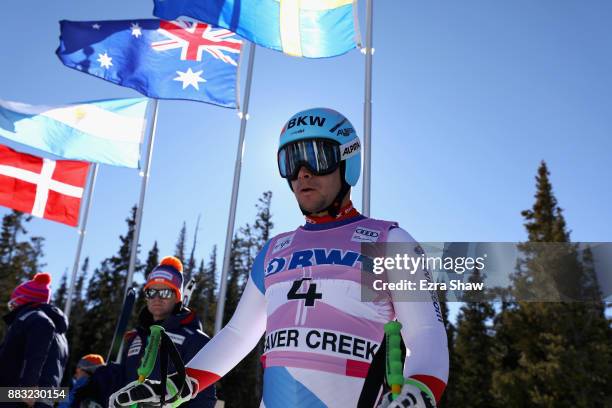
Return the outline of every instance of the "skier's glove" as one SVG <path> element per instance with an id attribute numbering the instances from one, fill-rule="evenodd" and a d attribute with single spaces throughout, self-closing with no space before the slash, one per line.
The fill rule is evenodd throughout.
<path id="1" fill-rule="evenodd" d="M 421 389 L 416 382 L 414 383 L 408 379 L 403 386 L 399 395 L 393 401 L 391 391 L 382 397 L 382 401 L 377 408 L 436 408 L 435 400 L 432 395 L 423 385 Z"/>
<path id="2" fill-rule="evenodd" d="M 142 383 L 135 381 L 130 383 L 110 396 L 109 401 L 109 408 L 119 408 L 129 406 L 133 404 L 152 405 L 159 407 L 161 391 L 162 386 L 160 381 L 146 380 Z M 178 406 L 194 397 L 197 393 L 198 381 L 190 377 L 186 377 L 184 386 L 180 395 L 173 399 L 171 398 L 177 394 L 180 385 L 176 384 L 177 374 L 173 374 L 168 377 L 166 384 L 164 408 L 173 408 Z"/>

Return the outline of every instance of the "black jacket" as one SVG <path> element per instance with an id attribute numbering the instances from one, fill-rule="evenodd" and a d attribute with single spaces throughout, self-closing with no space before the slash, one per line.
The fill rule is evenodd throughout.
<path id="1" fill-rule="evenodd" d="M 153 323 L 163 326 L 166 332 L 175 344 L 185 364 L 189 362 L 195 355 L 210 339 L 202 330 L 202 326 L 200 320 L 195 313 L 186 308 L 181 309 L 162 322 L 154 322 L 151 314 L 146 307 L 139 314 L 139 324 L 137 328 L 126 333 L 124 341 L 124 346 L 121 363 L 111 363 L 96 370 L 90 381 L 89 392 L 93 391 L 97 395 L 93 398 L 104 406 L 108 406 L 108 398 L 116 391 L 138 378 L 137 370 L 139 366 L 146 347 L 150 327 Z M 196 398 L 182 405 L 186 408 L 192 407 L 213 408 L 216 402 L 215 388 L 211 386 L 198 394 Z M 149 379 L 154 380 L 160 380 L 159 358 Z M 169 374 L 176 372 L 170 362 L 169 367 Z"/>
<path id="2" fill-rule="evenodd" d="M 5 315 L 4 320 L 8 326 L 8 330 L 0 348 L 0 386 L 9 387 L 31 387 L 35 386 L 44 387 L 59 387 L 68 358 L 68 346 L 66 335 L 68 325 L 66 317 L 57 307 L 46 304 L 26 304 Z"/>

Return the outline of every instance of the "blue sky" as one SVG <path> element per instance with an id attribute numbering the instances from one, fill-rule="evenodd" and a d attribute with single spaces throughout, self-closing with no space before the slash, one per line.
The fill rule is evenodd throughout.
<path id="1" fill-rule="evenodd" d="M 420 241 L 522 241 L 526 237 L 520 212 L 533 204 L 535 174 L 541 159 L 548 163 L 555 192 L 575 241 L 612 241 L 610 164 L 612 149 L 612 2 L 601 0 L 582 2 L 560 0 L 524 1 L 471 0 L 459 2 L 377 1 L 375 7 L 373 90 L 372 217 L 395 220 Z M 141 235 L 143 257 L 157 239 L 162 255 L 172 253 L 183 220 L 192 234 L 199 213 L 202 217 L 197 256 L 207 258 L 214 243 L 223 251 L 239 125 L 236 111 L 194 102 L 161 100 L 156 141 Z M 359 130 L 363 128 L 364 56 L 357 51 L 328 60 L 304 60 L 257 48 L 238 206 L 237 227 L 254 219 L 256 201 L 263 191 L 272 190 L 275 233 L 292 229 L 304 221 L 284 180 L 278 176 L 275 156 L 278 133 L 291 114 L 308 107 L 327 106 L 345 113 Z M 136 92 L 66 68 L 56 59 L 60 19 L 91 20 L 151 18 L 152 1 L 144 0 L 67 1 L 4 0 L 4 20 L 0 32 L 4 38 L 0 68 L 0 98 L 35 104 L 59 104 L 84 100 L 139 96 Z M 101 166 L 83 253 L 96 266 L 104 258 L 116 252 L 130 207 L 137 202 L 141 182 L 135 170 Z M 46 269 L 57 279 L 73 262 L 77 240 L 76 229 L 37 219 L 30 222 L 29 232 L 45 236 Z M 361 184 L 352 192 L 355 205 L 361 207 Z M 364 2 L 361 6 L 362 30 L 365 26 Z"/>

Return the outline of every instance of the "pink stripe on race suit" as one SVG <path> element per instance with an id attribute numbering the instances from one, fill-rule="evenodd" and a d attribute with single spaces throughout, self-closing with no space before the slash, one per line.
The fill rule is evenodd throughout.
<path id="1" fill-rule="evenodd" d="M 301 368 L 332 373 L 354 377 L 366 378 L 370 363 L 356 360 L 321 355 L 316 353 L 282 351 L 272 351 L 261 357 L 265 368 L 275 366 Z"/>
<path id="2" fill-rule="evenodd" d="M 318 302 L 315 307 L 308 310 L 304 324 L 298 327 L 303 328 L 315 328 L 323 330 L 331 330 L 345 333 L 361 337 L 376 342 L 380 342 L 383 336 L 384 324 L 345 313 L 329 305 L 322 302 Z M 266 330 L 267 334 L 278 330 L 296 327 L 295 318 L 297 310 L 298 302 L 291 302 L 280 306 L 275 312 L 268 316 Z"/>
<path id="3" fill-rule="evenodd" d="M 295 318 L 297 311 L 298 306 L 301 306 L 299 302 L 295 301 L 280 305 L 272 314 L 268 314 L 267 319 L 266 329 L 266 333 L 268 333 L 282 328 L 291 327 L 295 325 Z"/>
<path id="4" fill-rule="evenodd" d="M 359 273 L 355 273 L 355 269 L 341 265 L 317 265 L 309 267 L 313 278 L 318 280 L 331 279 L 346 280 L 361 284 L 361 278 Z M 266 289 L 275 284 L 284 282 L 297 280 L 304 277 L 303 269 L 285 270 L 265 277 L 265 281 Z M 361 263 L 357 263 L 357 267 L 360 267 Z"/>

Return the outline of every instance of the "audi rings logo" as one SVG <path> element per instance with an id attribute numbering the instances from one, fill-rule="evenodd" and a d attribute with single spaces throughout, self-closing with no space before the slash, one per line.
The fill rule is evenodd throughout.
<path id="1" fill-rule="evenodd" d="M 357 227 L 353 235 L 351 240 L 355 242 L 376 242 L 380 235 L 380 231 L 370 229 L 362 227 Z"/>
<path id="2" fill-rule="evenodd" d="M 376 238 L 380 235 L 379 232 L 371 230 L 367 230 L 362 228 L 357 228 L 356 231 L 356 233 L 366 236 Z"/>

